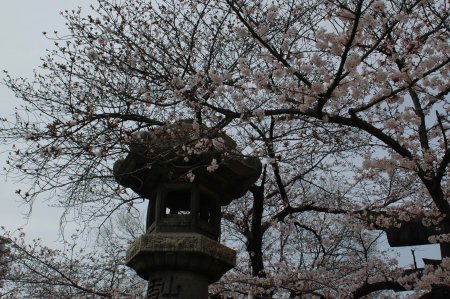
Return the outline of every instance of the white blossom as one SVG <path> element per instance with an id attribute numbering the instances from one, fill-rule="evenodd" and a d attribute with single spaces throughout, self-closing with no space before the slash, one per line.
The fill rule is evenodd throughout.
<path id="1" fill-rule="evenodd" d="M 212 159 L 211 163 L 208 167 L 207 165 L 207 171 L 211 173 L 212 172 L 216 171 L 219 167 L 218 163 L 217 165 L 217 161 L 216 159 Z"/>
<path id="2" fill-rule="evenodd" d="M 191 170 L 186 174 L 186 177 L 189 182 L 193 182 L 195 178 L 195 176 Z"/>

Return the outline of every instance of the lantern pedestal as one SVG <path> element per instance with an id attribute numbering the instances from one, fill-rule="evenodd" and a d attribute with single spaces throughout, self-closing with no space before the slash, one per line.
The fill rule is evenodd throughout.
<path id="1" fill-rule="evenodd" d="M 135 241 L 127 252 L 127 265 L 135 270 L 140 277 L 149 281 L 147 297 L 152 299 L 167 298 L 194 298 L 203 299 L 208 297 L 208 285 L 218 280 L 226 272 L 235 266 L 236 255 L 235 251 L 209 238 L 197 233 L 152 233 L 145 234 Z"/>

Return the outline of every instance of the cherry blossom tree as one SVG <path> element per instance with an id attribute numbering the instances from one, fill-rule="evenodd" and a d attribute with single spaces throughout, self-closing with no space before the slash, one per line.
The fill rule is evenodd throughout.
<path id="1" fill-rule="evenodd" d="M 3 119 L 0 136 L 13 147 L 8 160 L 10 175 L 16 175 L 29 184 L 16 191 L 30 205 L 38 198 L 49 197 L 52 203 L 64 207 L 87 225 L 106 219 L 123 207 L 130 209 L 142 198 L 116 184 L 112 176 L 112 164 L 127 153 L 130 142 L 139 142 L 139 133 L 182 119 L 191 119 L 196 127 L 210 128 L 198 140 L 175 152 L 187 159 L 197 151 L 213 145 L 214 137 L 223 132 L 232 137 L 245 155 L 258 156 L 265 165 L 263 174 L 247 195 L 224 210 L 223 239 L 242 245 L 242 263 L 217 286 L 217 294 L 234 290 L 244 292 L 249 284 L 259 296 L 285 295 L 293 297 L 308 294 L 320 297 L 347 295 L 358 297 L 380 290 L 431 289 L 431 276 L 447 284 L 441 274 L 448 270 L 448 262 L 428 270 L 426 283 L 419 276 L 401 281 L 402 273 L 376 252 L 377 233 L 368 233 L 364 228 L 385 228 L 420 218 L 427 227 L 450 223 L 449 176 L 450 151 L 447 137 L 449 126 L 449 10 L 447 1 L 403 0 L 301 1 L 287 0 L 265 1 L 229 0 L 171 0 L 158 3 L 143 0 L 123 1 L 100 1 L 88 16 L 81 9 L 63 12 L 70 33 L 47 35 L 56 42 L 32 80 L 12 77 L 6 72 L 5 83 L 22 102 L 13 119 Z M 211 161 L 210 171 L 220 167 L 221 159 Z M 444 235 L 433 239 L 445 242 L 449 237 Z M 186 179 L 195 179 L 187 168 Z"/>
<path id="2" fill-rule="evenodd" d="M 78 233 L 73 234 L 69 240 L 64 240 L 59 249 L 53 249 L 43 245 L 41 240 L 26 241 L 25 234 L 22 228 L 13 233 L 1 228 L 0 241 L 4 246 L 0 252 L 0 270 L 4 269 L 0 274 L 0 296 L 6 298 L 144 298 L 147 283 L 141 279 L 130 269 L 124 265 L 125 253 L 131 242 L 145 230 L 139 213 L 122 211 L 108 220 L 97 235 L 95 243 L 82 239 Z"/>
<path id="3" fill-rule="evenodd" d="M 8 272 L 8 266 L 6 263 L 6 257 L 8 253 L 8 250 L 6 246 L 8 242 L 8 241 L 6 238 L 0 237 L 0 289 L 3 285 L 2 280 L 3 276 L 4 278 Z"/>
<path id="4" fill-rule="evenodd" d="M 7 242 L 7 249 L 1 259 L 2 267 L 6 267 L 6 271 L 0 275 L 0 297 L 5 298 L 133 298 L 144 298 L 146 283 L 123 264 L 123 255 L 125 248 L 114 243 L 104 244 L 109 246 L 100 246 L 100 253 L 93 251 L 84 251 L 75 235 L 71 240 L 64 243 L 64 248 L 60 250 L 52 249 L 41 244 L 41 240 L 34 240 L 30 243 L 25 242 L 25 234 L 21 231 L 13 233 L 2 230 L 2 236 Z"/>

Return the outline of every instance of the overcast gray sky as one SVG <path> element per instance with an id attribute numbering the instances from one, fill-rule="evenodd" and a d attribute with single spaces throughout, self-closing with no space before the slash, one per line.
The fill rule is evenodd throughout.
<path id="1" fill-rule="evenodd" d="M 45 49 L 52 49 L 52 42 L 44 38 L 42 31 L 52 32 L 54 29 L 64 33 L 64 19 L 59 15 L 60 11 L 75 8 L 79 6 L 84 7 L 85 12 L 89 10 L 89 5 L 96 2 L 96 0 L 0 0 L 0 70 L 6 69 L 14 76 L 31 77 L 33 69 L 37 68 L 40 64 L 39 58 L 45 55 Z M 2 171 L 0 178 L 0 225 L 12 230 L 18 227 L 23 227 L 29 238 L 41 238 L 47 245 L 56 246 L 55 242 L 58 238 L 59 228 L 59 220 L 62 211 L 54 208 L 50 208 L 44 203 L 37 203 L 34 207 L 29 221 L 25 216 L 28 210 L 26 206 L 20 205 L 19 198 L 13 193 L 18 187 L 14 185 L 14 179 L 6 180 Z M 10 91 L 0 84 L 0 117 L 6 117 L 12 115 L 15 106 L 20 105 Z M 416 255 L 419 259 L 425 255 L 430 258 L 439 258 L 439 250 L 435 245 L 433 249 L 428 246 L 417 247 Z M 401 263 L 406 264 L 413 262 L 408 248 L 404 248 Z M 0 155 L 1 169 L 4 165 L 5 155 L 4 153 Z M 4 152 L 6 148 L 0 144 L 0 152 Z"/>
<path id="2" fill-rule="evenodd" d="M 58 13 L 63 10 L 75 8 L 79 6 L 84 7 L 87 12 L 89 5 L 97 2 L 93 0 L 0 0 L 0 71 L 7 70 L 14 76 L 32 77 L 32 71 L 40 65 L 40 57 L 45 56 L 45 49 L 52 48 L 52 41 L 47 40 L 42 34 L 43 31 L 51 32 L 57 30 L 63 33 L 65 20 Z M 6 181 L 3 170 L 1 171 L 0 182 L 0 225 L 12 230 L 23 226 L 29 238 L 41 238 L 47 243 L 52 243 L 58 239 L 60 210 L 49 208 L 44 204 L 38 204 L 34 206 L 31 218 L 27 220 L 25 216 L 28 211 L 26 206 L 20 205 L 18 196 L 13 193 L 18 187 L 14 185 L 14 180 L 10 178 Z M 14 111 L 14 107 L 20 105 L 13 94 L 0 83 L 0 117 L 6 117 L 12 115 Z M 0 145 L 0 163 L 2 169 L 5 164 L 5 146 Z M 3 72 L 0 77 L 3 78 Z"/>

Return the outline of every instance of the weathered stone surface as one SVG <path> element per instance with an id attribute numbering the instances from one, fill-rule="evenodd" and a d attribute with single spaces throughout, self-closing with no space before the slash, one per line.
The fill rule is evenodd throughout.
<path id="1" fill-rule="evenodd" d="M 154 233 L 143 235 L 133 243 L 127 253 L 127 265 L 135 269 L 139 276 L 146 279 L 153 273 L 158 273 L 161 271 L 181 271 L 194 273 L 206 276 L 209 283 L 215 282 L 227 271 L 235 266 L 236 256 L 235 251 L 211 239 L 199 234 L 193 233 Z"/>
<path id="2" fill-rule="evenodd" d="M 194 273 L 181 271 L 160 271 L 156 273 L 151 273 L 148 279 L 149 282 L 147 296 L 148 299 L 167 299 L 171 298 L 184 299 L 199 299 L 208 298 L 208 281 L 206 277 L 202 275 L 198 275 Z"/>

